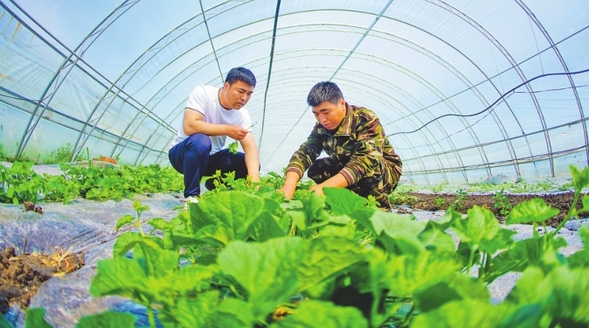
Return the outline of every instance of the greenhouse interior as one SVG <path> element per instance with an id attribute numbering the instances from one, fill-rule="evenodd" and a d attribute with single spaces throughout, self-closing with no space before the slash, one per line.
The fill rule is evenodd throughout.
<path id="1" fill-rule="evenodd" d="M 589 327 L 589 249 L 589 132 L 589 6 L 587 0 L 371 0 L 162 0 L 0 0 L 0 203 L 0 290 L 0 327 L 382 327 Z M 289 166 L 295 154 L 320 129 L 336 134 L 319 119 L 326 115 L 309 101 L 312 89 L 320 82 L 334 82 L 342 92 L 344 101 L 373 115 L 401 162 L 399 178 L 382 198 L 355 194 L 351 183 L 370 178 L 381 184 L 384 176 L 336 174 L 347 188 L 317 188 L 305 173 L 288 194 Z M 240 66 L 252 72 L 256 81 L 246 105 L 249 129 L 241 128 L 241 144 L 228 137 L 222 147 L 244 153 L 249 176 L 259 160 L 260 181 L 222 178 L 198 197 L 189 196 L 187 178 L 173 169 L 171 148 L 181 133 L 186 115 L 206 115 L 193 108 L 195 90 L 204 86 L 219 89 L 218 106 L 225 107 L 221 98 L 229 71 Z M 520 184 L 521 196 L 502 183 L 553 181 L 539 199 L 530 185 Z M 448 194 L 434 193 L 439 186 L 452 186 Z M 462 186 L 492 185 L 481 192 Z M 253 162 L 250 156 L 252 141 L 258 155 Z M 13 265 L 31 263 L 25 270 Z"/>

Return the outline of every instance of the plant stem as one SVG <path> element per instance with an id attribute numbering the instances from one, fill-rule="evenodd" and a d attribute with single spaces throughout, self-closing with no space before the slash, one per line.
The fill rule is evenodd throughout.
<path id="1" fill-rule="evenodd" d="M 470 274 L 474 259 L 474 254 L 476 250 L 475 249 L 474 244 L 473 247 L 470 248 L 469 260 L 468 264 L 467 275 L 470 276 Z"/>
<path id="2" fill-rule="evenodd" d="M 571 207 L 567 215 L 563 220 L 557 227 L 553 233 L 552 232 L 552 236 L 555 236 L 559 231 L 559 230 L 563 228 L 566 223 L 572 217 L 574 212 L 575 212 L 577 203 L 580 195 L 580 189 L 579 191 L 575 190 L 574 197 Z"/>
<path id="3" fill-rule="evenodd" d="M 154 316 L 153 309 L 151 307 L 147 307 L 147 313 L 150 325 L 150 327 L 155 328 L 156 328 L 155 318 Z"/>

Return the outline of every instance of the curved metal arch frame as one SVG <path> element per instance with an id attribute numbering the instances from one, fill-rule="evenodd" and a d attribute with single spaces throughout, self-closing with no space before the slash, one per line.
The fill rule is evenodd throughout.
<path id="1" fill-rule="evenodd" d="M 368 33 L 368 32 L 375 24 L 382 14 L 386 9 L 386 8 L 382 10 L 380 15 L 375 19 L 369 28 L 365 30 L 364 34 L 362 36 L 361 40 L 360 39 L 354 48 L 355 50 L 359 44 L 363 38 L 365 38 Z M 504 128 L 501 127 L 502 125 L 495 115 L 494 117 L 497 125 L 500 126 L 500 129 L 504 137 L 504 139 L 507 139 L 506 133 L 504 129 Z M 511 147 L 508 147 L 510 152 L 510 156 L 513 158 L 511 159 L 515 158 L 515 154 L 514 153 L 512 145 Z M 347 60 L 353 51 L 353 48 L 352 50 L 348 56 L 340 65 L 340 68 L 345 62 L 345 60 Z M 291 14 L 297 14 L 301 12 L 291 12 L 293 13 L 288 13 Z M 519 173 L 519 171 L 516 166 L 516 173 L 520 174 Z M 227 31 L 224 33 L 229 33 L 231 30 Z M 390 5 L 391 2 L 389 2 L 387 6 Z M 443 42 L 447 44 L 445 41 L 441 40 Z M 253 22 L 249 24 L 252 24 L 256 22 Z M 425 33 L 429 33 L 431 36 L 431 33 L 427 32 Z M 431 58 L 433 57 L 431 56 L 427 56 Z M 212 42 L 212 40 L 208 40 L 211 42 Z M 490 171 L 487 172 L 490 174 Z M 204 16 L 204 11 L 203 14 Z M 366 12 L 361 12 L 364 13 Z"/>
<path id="2" fill-rule="evenodd" d="M 579 98 L 574 85 L 574 83 L 571 79 L 572 87 L 573 91 L 575 94 L 581 115 L 582 119 L 584 116 L 582 110 L 582 106 L 580 102 Z M 587 144 L 587 135 L 586 124 L 583 124 L 584 129 L 585 133 L 586 142 Z M 546 125 L 544 123 L 543 128 L 545 132 L 547 129 Z M 554 51 L 558 51 L 558 49 L 554 46 L 553 47 Z M 566 63 L 562 62 L 565 68 L 566 70 Z M 546 34 L 545 33 L 545 37 L 549 38 L 550 37 Z M 553 45 L 555 44 L 550 39 L 552 45 Z M 559 57 L 562 61 L 562 58 L 559 53 Z M 539 103 L 536 102 L 536 105 L 539 106 Z M 554 165 L 552 164 L 553 160 L 551 160 L 551 165 Z M 49 106 L 48 102 L 46 105 Z M 550 149 L 547 150 L 550 152 Z M 550 140 L 546 140 L 547 142 Z M 38 103 L 41 104 L 41 102 Z M 34 117 L 34 115 L 31 116 Z M 583 122 L 585 122 L 584 119 Z"/>
<path id="3" fill-rule="evenodd" d="M 546 29 L 536 17 L 530 9 L 520 0 L 516 0 L 516 3 L 527 13 L 530 18 L 542 33 L 550 45 L 551 50 L 552 49 L 559 60 L 565 72 L 569 73 L 570 71 L 561 53 Z M 586 122 L 582 104 L 579 97 L 574 81 L 569 74 L 568 79 L 574 96 L 576 101 L 583 128 L 585 145 L 589 145 L 589 136 Z M 586 149 L 586 155 L 587 163 L 589 166 L 589 146 Z M 554 176 L 554 169 L 553 165 L 551 166 L 552 170 L 552 176 Z"/>
<path id="4" fill-rule="evenodd" d="M 34 110 L 28 123 L 18 148 L 16 155 L 17 159 L 22 154 L 33 132 L 40 121 L 47 107 L 50 106 L 51 101 L 70 72 L 77 64 L 85 52 L 104 31 L 108 27 L 122 15 L 131 7 L 136 4 L 139 0 L 126 0 L 123 4 L 119 6 L 98 25 L 67 57 L 62 63 L 41 96 Z M 24 10 L 23 13 L 27 14 Z"/>
<path id="5" fill-rule="evenodd" d="M 505 49 L 499 41 L 493 37 L 491 33 L 490 33 L 474 20 L 472 18 L 456 8 L 440 1 L 440 3 L 432 3 L 435 5 L 453 14 L 463 20 L 476 29 L 490 41 L 503 55 L 511 65 L 514 70 L 520 77 L 523 81 L 527 81 L 524 72 L 519 67 L 507 49 Z M 534 104 L 543 129 L 546 130 L 547 126 L 540 106 L 531 86 L 526 85 L 526 87 Z M 549 152 L 553 151 L 552 150 L 549 136 L 546 131 L 544 134 L 544 139 Z M 551 157 L 550 162 L 551 175 L 554 176 L 554 162 Z"/>

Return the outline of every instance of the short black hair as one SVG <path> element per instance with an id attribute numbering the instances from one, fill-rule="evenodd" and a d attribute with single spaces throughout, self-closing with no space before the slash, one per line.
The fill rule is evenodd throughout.
<path id="1" fill-rule="evenodd" d="M 341 90 L 339 88 L 334 82 L 328 81 L 324 81 L 316 84 L 310 91 L 307 98 L 307 102 L 309 106 L 314 107 L 320 105 L 323 101 L 328 101 L 334 104 L 338 103 L 340 99 L 343 99 L 343 95 Z"/>
<path id="2" fill-rule="evenodd" d="M 242 67 L 235 67 L 230 70 L 227 75 L 225 82 L 227 82 L 231 85 L 238 81 L 242 81 L 250 86 L 256 87 L 256 80 L 255 76 L 249 69 Z"/>

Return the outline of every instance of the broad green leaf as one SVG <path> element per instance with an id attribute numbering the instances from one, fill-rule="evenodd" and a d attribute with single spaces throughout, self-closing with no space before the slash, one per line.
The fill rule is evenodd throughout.
<path id="1" fill-rule="evenodd" d="M 425 245 L 421 242 L 417 236 L 410 232 L 406 231 L 401 231 L 392 233 L 389 235 L 387 231 L 377 238 L 375 245 L 383 248 L 388 254 L 395 255 L 415 255 L 426 250 Z"/>
<path id="2" fill-rule="evenodd" d="M 275 213 L 280 209 L 280 204 L 270 199 L 265 199 L 239 191 L 233 191 L 229 192 L 220 192 L 203 199 L 192 208 L 191 213 L 191 220 L 194 232 L 207 225 L 216 225 L 223 223 L 233 232 L 236 239 L 244 241 L 247 237 L 247 231 L 252 223 L 264 212 Z"/>
<path id="3" fill-rule="evenodd" d="M 282 226 L 280 225 L 280 221 L 281 220 L 277 221 L 279 218 L 273 215 L 268 212 L 264 212 L 251 224 L 247 232 L 248 235 L 255 241 L 259 242 L 263 242 L 273 238 L 284 237 L 287 233 L 288 229 L 288 225 Z"/>
<path id="4" fill-rule="evenodd" d="M 537 268 L 531 268 L 526 270 L 517 282 L 515 288 L 508 296 L 506 302 L 517 304 L 525 304 L 536 303 L 541 305 L 543 309 L 551 318 L 552 322 L 559 323 L 563 326 L 585 326 L 589 324 L 589 281 L 587 277 L 589 274 L 589 269 L 585 268 L 580 268 L 572 269 L 565 266 L 559 266 L 547 274 L 543 271 Z"/>
<path id="5" fill-rule="evenodd" d="M 512 303 L 518 305 L 537 303 L 541 302 L 539 294 L 538 285 L 546 278 L 544 273 L 539 267 L 529 267 L 523 271 L 522 275 L 520 276 L 511 292 L 508 295 L 505 301 L 507 303 Z"/>
<path id="6" fill-rule="evenodd" d="M 44 318 L 45 313 L 45 309 L 41 308 L 31 308 L 26 311 L 25 328 L 52 328 L 52 326 L 48 324 Z"/>
<path id="7" fill-rule="evenodd" d="M 510 306 L 502 304 L 498 307 L 505 309 L 507 314 L 499 327 L 504 328 L 534 328 L 547 326 L 542 321 L 545 314 L 540 304 L 527 304 L 519 306 Z"/>
<path id="8" fill-rule="evenodd" d="M 319 228 L 319 235 L 324 236 L 336 236 L 345 237 L 353 239 L 356 233 L 356 226 L 354 222 L 351 218 L 346 215 L 339 216 L 334 216 L 330 217 L 328 224 L 325 225 Z"/>
<path id="9" fill-rule="evenodd" d="M 255 319 L 253 309 L 255 306 L 253 303 L 233 298 L 227 298 L 221 302 L 214 312 L 209 318 L 208 323 L 210 327 L 254 327 L 257 322 L 256 317 Z"/>
<path id="10" fill-rule="evenodd" d="M 164 327 L 211 327 L 209 321 L 218 306 L 219 298 L 219 291 L 215 290 L 213 290 L 199 293 L 197 297 L 192 297 L 188 298 L 184 297 L 175 299 L 175 304 L 171 307 L 167 307 L 172 311 L 163 311 L 158 313 L 158 317 L 162 323 Z"/>
<path id="11" fill-rule="evenodd" d="M 235 279 L 247 293 L 247 301 L 256 305 L 254 316 L 259 319 L 271 311 L 278 304 L 286 301 L 294 294 L 298 287 L 297 270 L 304 255 L 308 253 L 305 240 L 295 237 L 275 238 L 263 243 L 248 243 L 240 241 L 234 241 L 229 244 L 226 249 L 218 254 L 218 263 L 223 273 Z"/>
<path id="12" fill-rule="evenodd" d="M 509 272 L 522 272 L 530 266 L 545 267 L 554 265 L 546 262 L 547 258 L 545 257 L 549 254 L 555 255 L 559 249 L 566 246 L 566 241 L 561 238 L 548 238 L 546 234 L 545 236 L 535 238 L 523 239 L 516 242 L 513 247 L 506 251 L 491 259 L 489 269 L 485 274 L 484 279 L 486 283 L 490 283 L 499 277 Z"/>
<path id="13" fill-rule="evenodd" d="M 365 260 L 367 250 L 354 241 L 347 238 L 332 236 L 325 236 L 310 240 L 308 246 L 298 251 L 304 253 L 303 258 L 296 268 L 298 281 L 299 281 L 298 291 L 304 291 L 325 279 L 336 274 L 341 273 L 357 263 Z"/>
<path id="14" fill-rule="evenodd" d="M 222 223 L 215 225 L 210 225 L 203 227 L 196 232 L 193 239 L 211 244 L 217 246 L 227 246 L 231 240 L 235 239 L 234 231 Z"/>
<path id="15" fill-rule="evenodd" d="M 315 231 L 315 230 L 327 224 L 331 217 L 325 209 L 325 202 L 323 198 L 315 193 L 311 193 L 308 198 L 302 201 L 303 207 L 302 209 L 287 211 L 287 215 L 291 217 L 293 223 L 304 237 L 310 237 Z"/>
<path id="16" fill-rule="evenodd" d="M 331 327 L 346 328 L 344 327 L 354 328 L 369 327 L 368 321 L 363 316 L 361 312 L 356 307 L 343 307 L 335 305 L 330 302 L 310 300 L 301 303 L 299 307 L 295 310 L 294 314 L 287 315 L 285 319 L 273 323 L 268 327 L 285 328 L 297 328 L 301 327 L 312 328 L 320 328 Z"/>
<path id="17" fill-rule="evenodd" d="M 366 203 L 366 199 L 345 188 L 331 188 L 327 187 L 322 189 L 326 197 L 326 202 L 330 207 L 331 211 L 333 215 L 350 215 L 356 211 L 356 210 L 364 208 Z"/>
<path id="18" fill-rule="evenodd" d="M 455 220 L 452 227 L 453 230 L 462 242 L 470 243 L 479 246 L 484 239 L 491 240 L 496 237 L 497 234 L 501 228 L 497 220 L 491 211 L 476 205 L 467 211 L 467 217 L 463 219 Z"/>
<path id="19" fill-rule="evenodd" d="M 115 231 L 117 231 L 123 226 L 127 224 L 129 224 L 135 221 L 136 219 L 133 215 L 127 214 L 123 216 L 117 221 L 115 228 Z"/>
<path id="20" fill-rule="evenodd" d="M 585 268 L 571 269 L 565 266 L 561 266 L 556 268 L 548 274 L 543 282 L 538 285 L 541 297 L 548 302 L 550 309 L 553 318 L 557 318 L 559 322 L 577 323 L 577 326 L 584 325 L 589 326 L 589 278 L 589 269 Z"/>
<path id="21" fill-rule="evenodd" d="M 92 280 L 90 287 L 90 294 L 96 297 L 111 295 L 116 295 L 128 297 L 133 299 L 137 292 L 149 291 L 149 286 L 146 285 L 145 277 L 145 273 L 140 263 L 136 260 L 123 257 L 114 257 L 116 258 L 100 260 L 97 264 L 97 273 Z"/>
<path id="22" fill-rule="evenodd" d="M 171 229 L 172 225 L 169 222 L 162 218 L 153 218 L 146 222 L 149 225 L 155 230 L 160 230 L 165 231 Z"/>
<path id="23" fill-rule="evenodd" d="M 130 259 L 126 257 L 118 257 L 102 260 L 98 262 L 97 267 L 98 272 L 91 282 L 90 289 L 90 293 L 94 296 L 116 295 L 128 297 L 143 304 L 147 300 L 142 296 L 146 296 L 148 300 L 152 300 L 156 298 L 162 290 L 168 290 L 172 282 L 169 278 L 171 272 L 178 269 L 178 253 L 170 251 L 157 249 L 141 241 L 138 245 L 142 255 L 140 258 L 134 253 L 134 258 Z"/>
<path id="24" fill-rule="evenodd" d="M 456 244 L 453 237 L 449 234 L 445 232 L 443 226 L 433 221 L 429 221 L 426 225 L 425 229 L 419 233 L 418 238 L 425 248 L 432 251 L 438 251 L 450 254 L 454 254 L 456 251 Z"/>
<path id="25" fill-rule="evenodd" d="M 470 328 L 474 327 L 481 328 L 492 328 L 503 327 L 502 323 L 508 315 L 510 311 L 504 307 L 493 306 L 489 302 L 473 299 L 462 300 L 446 303 L 435 310 L 417 315 L 412 323 L 411 327 Z"/>
<path id="26" fill-rule="evenodd" d="M 158 249 L 147 243 L 143 242 L 138 244 L 139 248 L 141 249 L 144 261 L 144 267 L 146 275 L 156 277 L 164 277 L 167 273 L 167 272 L 178 268 L 179 256 L 177 252 Z"/>
<path id="27" fill-rule="evenodd" d="M 513 236 L 518 232 L 501 227 L 493 239 L 483 239 L 479 246 L 479 250 L 485 253 L 492 255 L 496 254 L 497 251 L 502 250 L 508 249 L 512 245 L 515 243 Z"/>
<path id="28" fill-rule="evenodd" d="M 377 210 L 373 214 L 371 218 L 372 224 L 377 235 L 380 235 L 384 230 L 390 237 L 395 237 L 396 234 L 407 233 L 416 236 L 425 228 L 425 224 L 414 220 L 411 216 Z"/>
<path id="29" fill-rule="evenodd" d="M 375 212 L 381 210 L 367 208 L 363 208 L 354 212 L 354 213 L 349 216 L 354 219 L 359 227 L 364 229 L 368 229 L 373 236 L 378 236 L 372 224 L 371 219 Z M 363 229 L 358 229 L 361 230 Z"/>
<path id="30" fill-rule="evenodd" d="M 209 266 L 193 265 L 189 265 L 179 269 L 169 276 L 170 280 L 169 291 L 176 296 L 181 295 L 188 295 L 194 292 L 201 292 L 211 287 L 210 283 L 218 272 L 218 268 L 213 265 Z"/>
<path id="31" fill-rule="evenodd" d="M 546 204 L 546 202 L 541 198 L 533 198 L 533 199 L 517 204 L 510 212 L 506 219 L 506 224 L 527 223 L 537 222 L 539 223 L 544 222 L 557 215 L 561 211 Z"/>
<path id="32" fill-rule="evenodd" d="M 459 265 L 455 262 L 453 257 L 442 253 L 435 253 L 426 251 L 413 256 L 404 255 L 394 257 L 388 261 L 387 266 L 388 282 L 392 294 L 401 297 L 410 297 L 416 291 L 438 283 L 447 279 L 459 270 Z"/>
<path id="33" fill-rule="evenodd" d="M 98 327 L 103 328 L 124 328 L 126 327 L 131 328 L 135 327 L 136 316 L 130 313 L 118 312 L 112 311 L 108 311 L 99 314 L 87 316 L 81 318 L 75 328 L 94 328 Z"/>
<path id="34" fill-rule="evenodd" d="M 485 301 L 489 301 L 490 295 L 488 288 L 479 280 L 460 273 L 456 273 L 448 276 L 446 280 L 437 283 L 415 292 L 414 297 L 416 308 L 419 312 L 427 312 L 438 308 L 444 304 L 452 301 L 473 299 L 477 299 Z"/>
<path id="35" fill-rule="evenodd" d="M 134 247 L 139 242 L 144 240 L 144 237 L 140 233 L 136 232 L 125 232 L 117 238 L 113 247 L 113 256 L 123 256 Z"/>
<path id="36" fill-rule="evenodd" d="M 576 166 L 570 164 L 569 169 L 570 169 L 573 180 L 573 184 L 576 192 L 580 192 L 585 188 L 589 187 L 589 167 L 585 167 L 582 171 L 577 168 Z"/>

